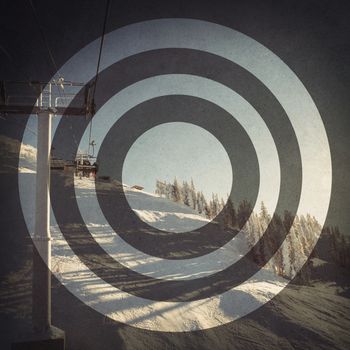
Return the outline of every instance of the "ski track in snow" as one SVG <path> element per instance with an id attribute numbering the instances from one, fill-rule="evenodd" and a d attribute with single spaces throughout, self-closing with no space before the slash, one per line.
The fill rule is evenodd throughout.
<path id="1" fill-rule="evenodd" d="M 97 311 L 115 320 L 144 329 L 177 332 L 205 329 L 210 328 L 233 321 L 260 307 L 287 285 L 285 280 L 276 276 L 268 270 L 261 270 L 260 273 L 233 289 L 222 294 L 201 300 L 186 302 L 167 302 L 150 300 L 129 294 L 111 286 L 88 269 L 74 253 L 64 239 L 56 222 L 53 214 L 51 211 L 52 257 L 52 270 L 59 279 L 74 295 Z M 26 222 L 31 233 L 34 228 L 34 220 L 33 199 L 35 195 L 35 174 L 19 173 L 21 188 L 26 194 L 21 198 L 23 209 L 25 213 L 31 212 L 31 216 L 26 215 Z M 93 186 L 93 180 L 83 179 L 78 182 L 86 187 Z M 187 274 L 191 278 L 191 266 L 188 266 Z M 112 183 L 105 183 L 105 187 L 116 186 Z M 169 206 L 178 205 L 169 201 Z M 103 232 L 104 228 L 99 227 Z M 156 200 L 155 196 L 151 196 Z"/>
<path id="2" fill-rule="evenodd" d="M 116 232 L 110 226 L 96 200 L 93 181 L 86 178 L 80 179 L 75 178 L 74 182 L 77 200 L 80 211 L 88 229 L 98 244 L 114 259 L 128 268 L 140 273 L 154 278 L 170 280 L 187 280 L 205 277 L 225 269 L 243 256 L 243 252 L 248 251 L 244 235 L 233 237 L 230 242 L 211 252 L 197 257 L 186 259 L 178 259 L 175 264 L 173 260 L 164 259 L 144 253 L 129 244 Z M 159 229 L 163 228 L 169 232 L 182 232 L 186 228 L 193 229 L 207 223 L 209 221 L 189 207 L 149 193 L 132 189 L 128 186 L 123 185 L 124 192 L 133 210 L 137 210 L 148 218 L 153 219 L 159 211 L 164 218 L 156 223 Z M 103 190 L 120 188 L 120 183 L 113 182 L 100 184 Z M 178 239 L 181 239 L 181 233 L 179 233 Z"/>

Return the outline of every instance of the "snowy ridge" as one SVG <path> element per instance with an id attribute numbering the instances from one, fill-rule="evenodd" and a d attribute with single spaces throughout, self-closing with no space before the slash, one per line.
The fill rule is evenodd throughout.
<path id="1" fill-rule="evenodd" d="M 135 248 L 124 240 L 109 224 L 99 206 L 96 197 L 93 180 L 75 178 L 75 188 L 77 203 L 86 226 L 97 243 L 114 259 L 126 267 L 142 274 L 155 278 L 171 280 L 185 280 L 199 278 L 211 275 L 224 269 L 240 259 L 247 249 L 245 239 L 232 238 L 231 243 L 209 253 L 189 259 L 174 252 L 171 256 L 179 256 L 175 264 L 173 260 L 164 259 L 145 253 Z M 208 223 L 206 219 L 187 206 L 153 195 L 140 191 L 129 190 L 128 186 L 124 186 L 124 193 L 127 198 L 132 209 L 147 219 L 149 224 L 166 231 L 165 236 L 177 232 L 184 232 L 187 228 L 190 230 Z M 101 183 L 102 189 L 113 189 L 121 192 L 120 185 L 114 181 Z M 157 214 L 163 218 L 155 223 L 151 222 Z M 216 226 L 213 234 L 220 229 Z M 181 233 L 176 239 L 181 240 Z"/>
<path id="2" fill-rule="evenodd" d="M 158 229 L 170 232 L 184 232 L 196 229 L 210 222 L 210 220 L 201 215 L 190 207 L 179 203 L 175 203 L 158 195 L 149 193 L 148 192 L 136 190 L 126 186 L 124 192 L 130 206 L 139 217 L 142 220 Z"/>
<path id="3" fill-rule="evenodd" d="M 141 190 L 137 190 L 128 185 L 123 184 L 123 188 L 125 196 L 132 210 L 137 214 L 140 219 L 158 229 L 170 232 L 184 232 L 199 228 L 211 221 L 198 213 L 198 212 L 187 206 L 179 203 L 175 203 L 158 195 Z M 94 180 L 87 178 L 74 178 L 74 184 L 77 189 L 93 190 L 95 186 Z M 110 182 L 100 183 L 98 187 L 108 190 L 121 185 L 116 179 Z"/>

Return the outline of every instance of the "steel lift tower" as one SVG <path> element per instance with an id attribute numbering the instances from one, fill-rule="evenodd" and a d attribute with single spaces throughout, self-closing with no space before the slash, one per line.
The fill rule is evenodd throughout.
<path id="1" fill-rule="evenodd" d="M 14 115 L 28 116 L 32 114 L 37 114 L 37 159 L 36 182 L 35 215 L 35 230 L 33 238 L 35 244 L 33 248 L 33 278 L 32 282 L 33 288 L 32 294 L 33 296 L 32 305 L 33 334 L 28 341 L 14 344 L 12 349 L 42 349 L 59 349 L 64 349 L 64 332 L 51 325 L 51 246 L 50 223 L 50 161 L 51 139 L 51 124 L 52 116 L 65 114 L 72 116 L 91 116 L 92 102 L 89 101 L 89 87 L 82 83 L 64 81 L 62 78 L 56 81 L 44 82 L 0 82 L 0 114 L 7 116 Z M 39 94 L 35 106 L 15 103 L 15 96 L 8 93 L 13 85 L 19 85 L 20 91 L 22 86 L 30 84 Z M 65 107 L 64 105 L 70 103 L 75 93 L 68 94 L 66 90 L 79 89 L 86 88 L 85 99 L 81 107 Z M 60 93 L 53 94 L 53 86 Z M 19 100 L 26 100 L 22 96 L 18 96 Z"/>

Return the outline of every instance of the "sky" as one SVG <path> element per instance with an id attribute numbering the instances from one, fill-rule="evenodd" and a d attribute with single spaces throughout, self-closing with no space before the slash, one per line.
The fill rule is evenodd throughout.
<path id="1" fill-rule="evenodd" d="M 225 150 L 221 144 L 211 133 L 200 127 L 189 123 L 179 122 L 172 122 L 159 125 L 148 130 L 136 140 L 128 152 L 123 167 L 123 183 L 131 185 L 137 184 L 143 186 L 147 192 L 154 192 L 156 179 L 168 182 L 172 182 L 175 176 L 180 183 L 185 180 L 189 182 L 193 179 L 196 189 L 202 191 L 206 197 L 210 198 L 212 193 L 218 194 L 219 197 L 226 199 L 231 190 L 232 182 L 232 169 L 230 160 Z"/>
<path id="2" fill-rule="evenodd" d="M 169 47 L 189 47 L 210 52 L 233 61 L 256 76 L 273 93 L 287 113 L 296 132 L 303 160 L 303 181 L 302 196 L 303 200 L 300 204 L 300 212 L 307 212 L 311 210 L 311 214 L 325 218 L 328 205 L 330 181 L 329 168 L 329 155 L 325 141 L 325 133 L 316 108 L 307 94 L 303 85 L 283 63 L 277 56 L 254 41 L 237 32 L 233 32 L 229 29 L 196 21 L 175 20 L 162 20 L 137 25 L 131 29 L 126 28 L 119 32 L 111 32 L 106 36 L 104 46 L 104 54 L 101 64 L 101 70 L 116 61 L 137 53 L 151 49 Z M 95 41 L 83 49 L 62 67 L 61 72 L 77 81 L 87 81 L 93 76 L 94 72 L 96 52 L 100 41 Z M 194 94 L 199 90 L 209 99 L 213 96 L 227 107 L 237 108 L 237 104 L 233 101 L 232 97 L 213 83 L 209 81 L 204 85 L 188 79 L 189 84 L 180 84 L 181 80 L 173 79 L 171 83 L 173 90 L 186 90 Z M 148 87 L 139 84 L 137 90 L 133 91 L 134 96 L 147 95 L 149 88 L 153 88 L 157 94 L 168 88 L 168 82 Z M 129 94 L 122 104 L 110 105 L 110 109 L 118 108 L 125 113 L 128 109 L 133 96 Z M 251 124 L 251 140 L 262 140 L 261 131 L 256 124 Z M 266 173 L 273 174 L 277 170 L 268 164 L 271 158 L 267 155 L 259 165 L 264 165 Z M 144 182 L 145 187 L 151 189 L 151 182 L 155 181 L 151 172 L 146 177 L 150 177 L 149 184 L 145 177 L 136 180 Z M 243 103 L 238 106 L 240 113 L 249 115 L 248 107 Z M 170 168 L 163 166 L 159 177 L 167 177 L 167 170 L 170 174 Z M 180 179 L 184 174 L 194 173 L 194 166 L 179 174 Z M 201 173 L 207 173 L 206 166 L 198 165 Z M 135 163 L 134 157 L 139 153 L 135 151 L 135 155 L 130 155 L 130 164 Z M 160 152 L 158 161 L 164 165 L 164 156 Z M 255 151 L 266 152 L 266 147 L 263 145 Z M 172 147 L 179 147 L 179 143 L 169 146 L 168 155 Z M 209 181 L 205 180 L 202 187 L 207 187 Z M 184 143 L 184 149 L 179 151 L 184 152 L 189 146 Z M 132 176 L 130 171 L 126 171 L 126 177 Z M 219 165 L 217 174 L 221 174 Z M 240 123 L 244 122 L 246 118 L 242 118 Z M 190 157 L 188 151 L 185 156 Z"/>

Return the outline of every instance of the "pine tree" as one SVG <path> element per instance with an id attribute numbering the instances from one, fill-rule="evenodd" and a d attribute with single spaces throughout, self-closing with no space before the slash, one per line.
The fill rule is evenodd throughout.
<path id="1" fill-rule="evenodd" d="M 185 181 L 184 180 L 181 190 L 182 203 L 186 205 L 187 206 L 191 206 L 190 199 L 190 188 L 187 182 Z"/>
<path id="2" fill-rule="evenodd" d="M 294 218 L 291 213 L 291 212 L 286 210 L 284 211 L 283 224 L 284 226 L 286 231 L 289 231 L 292 226 L 293 222 L 294 222 Z"/>
<path id="3" fill-rule="evenodd" d="M 237 216 L 238 224 L 239 228 L 241 229 L 248 220 L 250 215 L 252 211 L 252 209 L 251 204 L 246 200 L 244 200 L 239 204 Z"/>
<path id="4" fill-rule="evenodd" d="M 273 230 L 273 234 L 270 239 L 270 253 L 274 253 L 274 257 L 273 261 L 275 269 L 275 271 L 281 275 L 283 274 L 283 257 L 282 252 L 280 248 L 281 243 L 283 239 L 286 235 L 286 231 L 285 229 L 284 222 L 279 215 L 275 214 L 272 219 L 271 222 L 271 229 Z"/>
<path id="5" fill-rule="evenodd" d="M 200 194 L 202 204 L 203 206 L 203 211 L 205 215 L 208 219 L 211 219 L 212 218 L 212 214 L 210 206 L 207 202 L 202 192 L 201 191 L 201 196 Z"/>
<path id="6" fill-rule="evenodd" d="M 172 195 L 173 187 L 171 183 L 167 183 L 165 189 L 165 197 L 170 200 L 173 200 Z"/>
<path id="7" fill-rule="evenodd" d="M 220 204 L 218 199 L 218 195 L 216 194 L 212 194 L 212 198 L 210 202 L 210 209 L 212 218 L 216 217 L 219 214 L 220 210 Z"/>
<path id="8" fill-rule="evenodd" d="M 175 176 L 174 182 L 172 186 L 172 188 L 171 197 L 174 202 L 180 202 L 181 200 L 181 195 L 179 185 L 177 180 Z"/>
<path id="9" fill-rule="evenodd" d="M 266 207 L 263 201 L 261 203 L 261 207 L 259 216 L 260 222 L 263 228 L 263 230 L 267 230 L 266 229 L 268 225 L 271 220 L 271 216 L 270 216 Z"/>
<path id="10" fill-rule="evenodd" d="M 289 249 L 288 254 L 285 258 L 285 259 L 289 259 L 289 264 L 290 268 L 288 277 L 292 279 L 295 275 L 296 268 L 297 262 L 297 254 L 300 254 L 300 250 L 299 252 L 297 252 L 298 248 L 298 243 L 296 239 L 295 232 L 293 228 L 291 228 L 286 238 L 289 244 Z"/>
<path id="11" fill-rule="evenodd" d="M 160 181 L 158 180 L 156 180 L 156 185 L 155 194 L 161 195 L 159 194 L 161 194 L 160 191 Z"/>
<path id="12" fill-rule="evenodd" d="M 156 188 L 155 193 L 160 196 L 163 197 L 165 196 L 166 198 L 166 185 L 167 185 L 165 181 L 163 182 L 159 181 L 161 180 L 156 180 Z"/>
<path id="13" fill-rule="evenodd" d="M 232 198 L 228 198 L 227 202 L 224 209 L 225 221 L 225 223 L 226 227 L 233 228 L 235 227 L 236 223 L 236 215 L 233 203 L 231 199 Z"/>
<path id="14" fill-rule="evenodd" d="M 224 198 L 221 198 L 219 204 L 219 212 L 221 212 L 225 207 L 225 203 L 223 199 Z"/>
<path id="15" fill-rule="evenodd" d="M 204 208 L 204 206 L 202 200 L 201 193 L 198 191 L 196 195 L 196 204 L 197 210 L 199 213 L 200 215 L 203 212 Z"/>
<path id="16" fill-rule="evenodd" d="M 195 211 L 197 208 L 197 199 L 196 190 L 193 181 L 192 177 L 191 179 L 190 192 L 190 205 Z"/>

